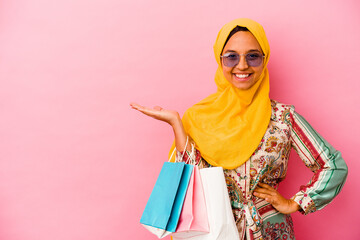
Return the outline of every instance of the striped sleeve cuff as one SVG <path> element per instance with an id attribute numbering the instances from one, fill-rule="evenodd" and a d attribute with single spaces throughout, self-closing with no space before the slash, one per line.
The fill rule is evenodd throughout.
<path id="1" fill-rule="evenodd" d="M 314 202 L 309 195 L 302 191 L 299 191 L 298 193 L 294 195 L 291 199 L 295 201 L 301 208 L 299 211 L 303 214 L 306 215 L 308 214 L 316 211 L 316 207 Z"/>

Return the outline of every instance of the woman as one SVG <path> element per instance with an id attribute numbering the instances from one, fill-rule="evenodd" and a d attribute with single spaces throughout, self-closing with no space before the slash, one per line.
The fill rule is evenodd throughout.
<path id="1" fill-rule="evenodd" d="M 292 222 L 290 214 L 297 211 L 307 214 L 323 208 L 339 193 L 346 179 L 347 167 L 340 154 L 311 127 L 302 116 L 295 112 L 293 106 L 280 103 L 269 99 L 269 76 L 267 68 L 270 51 L 265 33 L 261 25 L 249 19 L 236 19 L 226 24 L 220 31 L 214 46 L 214 52 L 218 67 L 215 77 L 218 90 L 186 111 L 182 120 L 177 112 L 156 107 L 152 109 L 135 104 L 130 104 L 133 108 L 147 115 L 170 124 L 174 130 L 176 150 L 184 150 L 187 137 L 196 145 L 196 153 L 190 153 L 191 148 L 186 146 L 185 161 L 191 154 L 193 163 L 199 163 L 200 167 L 223 166 L 235 219 L 241 239 L 295 239 Z M 290 199 L 286 199 L 276 190 L 279 183 L 285 178 L 291 146 L 294 148 L 307 167 L 314 172 L 313 179 Z M 182 153 L 178 151 L 177 161 L 181 160 Z"/>

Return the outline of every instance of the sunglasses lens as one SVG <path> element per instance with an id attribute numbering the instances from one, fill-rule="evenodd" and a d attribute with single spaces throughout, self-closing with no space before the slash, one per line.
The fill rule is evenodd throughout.
<path id="1" fill-rule="evenodd" d="M 261 65 L 262 64 L 263 56 L 258 53 L 250 53 L 246 55 L 246 60 L 249 66 L 256 67 Z"/>
<path id="2" fill-rule="evenodd" d="M 232 67 L 236 66 L 239 62 L 239 58 L 240 59 L 238 54 L 230 54 L 225 56 L 224 56 L 223 60 L 223 64 L 227 67 Z"/>
<path id="3" fill-rule="evenodd" d="M 240 60 L 240 55 L 236 53 L 231 53 L 229 54 L 224 54 L 226 55 L 222 56 L 223 64 L 227 67 L 232 67 L 237 66 Z M 259 53 L 249 53 L 247 54 L 246 55 L 246 61 L 248 65 L 252 67 L 256 67 L 261 65 L 263 60 L 263 55 L 262 55 Z"/>

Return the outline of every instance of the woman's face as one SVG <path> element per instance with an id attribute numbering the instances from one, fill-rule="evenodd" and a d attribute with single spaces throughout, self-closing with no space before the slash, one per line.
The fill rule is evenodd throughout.
<path id="1" fill-rule="evenodd" d="M 226 79 L 235 87 L 242 90 L 246 90 L 250 88 L 258 81 L 263 69 L 264 64 L 262 60 L 260 65 L 255 67 L 249 66 L 245 58 L 247 53 L 255 53 L 257 52 L 263 55 L 261 48 L 255 37 L 248 31 L 239 31 L 232 36 L 228 41 L 225 46 L 223 50 L 222 55 L 229 53 L 235 53 L 240 54 L 240 60 L 236 66 L 232 67 L 228 67 L 224 65 L 224 60 L 222 57 L 222 65 L 223 73 Z"/>

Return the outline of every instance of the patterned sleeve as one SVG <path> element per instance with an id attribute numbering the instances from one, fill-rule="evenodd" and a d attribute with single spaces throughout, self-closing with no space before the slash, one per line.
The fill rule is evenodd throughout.
<path id="1" fill-rule="evenodd" d="M 291 118 L 292 125 L 291 138 L 292 146 L 298 154 L 301 159 L 305 164 L 314 174 L 312 178 L 308 184 L 300 187 L 300 191 L 291 198 L 298 203 L 301 208 L 300 212 L 305 215 L 309 213 L 314 212 L 323 208 L 332 201 L 335 196 L 340 192 L 346 180 L 348 171 L 347 166 L 342 157 L 340 152 L 335 149 L 311 127 L 307 121 L 300 115 L 292 110 Z"/>

